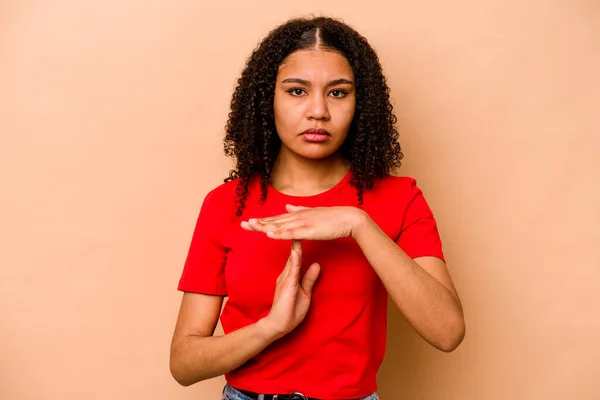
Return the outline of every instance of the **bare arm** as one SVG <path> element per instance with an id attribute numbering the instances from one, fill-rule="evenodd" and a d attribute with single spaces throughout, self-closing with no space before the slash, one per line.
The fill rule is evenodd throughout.
<path id="1" fill-rule="evenodd" d="M 429 343 L 440 350 L 448 352 L 454 350 L 461 342 L 466 332 L 461 303 L 452 282 L 444 261 L 435 257 L 421 257 L 412 259 L 392 240 L 385 234 L 366 212 L 354 207 L 320 207 L 312 208 L 286 205 L 288 213 L 272 217 L 242 221 L 242 227 L 247 230 L 266 233 L 269 238 L 283 240 L 289 239 L 304 240 L 330 240 L 350 236 L 355 239 L 363 253 L 382 281 L 395 304 L 407 319 L 414 329 Z"/>
<path id="2" fill-rule="evenodd" d="M 221 310 L 224 297 L 192 293 L 184 293 L 171 346 L 170 368 L 173 376 L 181 385 L 188 386 L 200 381 L 218 376 L 233 370 L 252 358 L 276 339 L 276 334 L 265 325 L 263 319 L 256 323 L 222 336 L 213 336 Z"/>
<path id="3" fill-rule="evenodd" d="M 352 230 L 352 234 L 368 260 L 382 281 L 395 304 L 413 327 L 425 340 L 440 350 L 448 352 L 454 350 L 461 342 L 465 333 L 465 325 L 461 303 L 443 260 L 435 257 L 421 257 L 412 259 L 395 243 L 387 236 L 367 214 L 363 213 Z"/>
<path id="4" fill-rule="evenodd" d="M 277 280 L 273 304 L 268 316 L 250 325 L 222 336 L 213 337 L 223 302 L 223 297 L 191 293 L 184 293 L 171 346 L 170 368 L 173 376 L 181 385 L 188 386 L 203 380 L 215 377 L 234 370 L 259 353 L 274 341 L 290 332 L 305 318 L 310 304 L 312 289 L 319 274 L 319 267 L 316 263 L 310 267 L 301 280 L 300 275 L 302 248 L 300 241 L 293 241 L 289 259 Z"/>

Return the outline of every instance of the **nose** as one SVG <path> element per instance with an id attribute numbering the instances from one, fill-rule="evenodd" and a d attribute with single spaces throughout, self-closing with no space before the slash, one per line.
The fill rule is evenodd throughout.
<path id="1" fill-rule="evenodd" d="M 327 101 L 325 97 L 321 95 L 314 95 L 309 101 L 309 106 L 307 116 L 308 119 L 321 120 L 325 120 L 329 119 L 329 114 Z"/>

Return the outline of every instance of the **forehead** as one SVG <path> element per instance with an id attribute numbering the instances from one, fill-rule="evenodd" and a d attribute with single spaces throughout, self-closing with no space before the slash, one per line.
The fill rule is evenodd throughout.
<path id="1" fill-rule="evenodd" d="M 337 52 L 324 50 L 303 50 L 297 51 L 289 55 L 283 63 L 279 66 L 278 76 L 284 78 L 293 76 L 297 77 L 312 78 L 316 79 L 320 77 L 325 77 L 330 78 L 334 76 L 337 78 L 343 77 L 351 80 L 354 75 L 349 63 L 347 59 Z"/>

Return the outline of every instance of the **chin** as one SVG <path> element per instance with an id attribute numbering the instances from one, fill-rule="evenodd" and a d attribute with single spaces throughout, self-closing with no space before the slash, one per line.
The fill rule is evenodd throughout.
<path id="1" fill-rule="evenodd" d="M 309 143 L 303 142 L 289 143 L 287 144 L 283 141 L 280 151 L 306 159 L 313 160 L 322 160 L 336 155 L 342 143 L 333 142 L 316 144 L 318 143 Z"/>
<path id="2" fill-rule="evenodd" d="M 332 156 L 332 155 L 336 154 L 338 149 L 334 148 L 335 149 L 327 148 L 320 149 L 298 149 L 298 151 L 294 151 L 295 153 L 304 158 L 314 160 L 318 160 L 325 159 Z"/>

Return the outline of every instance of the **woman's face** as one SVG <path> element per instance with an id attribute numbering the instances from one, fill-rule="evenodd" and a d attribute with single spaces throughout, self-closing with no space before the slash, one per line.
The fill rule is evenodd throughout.
<path id="1" fill-rule="evenodd" d="M 338 150 L 348 135 L 354 114 L 356 101 L 354 74 L 346 58 L 335 52 L 323 50 L 301 50 L 291 54 L 279 68 L 275 89 L 274 102 L 274 116 L 276 129 L 282 142 L 281 152 L 290 152 L 303 158 L 320 159 L 330 156 Z"/>

